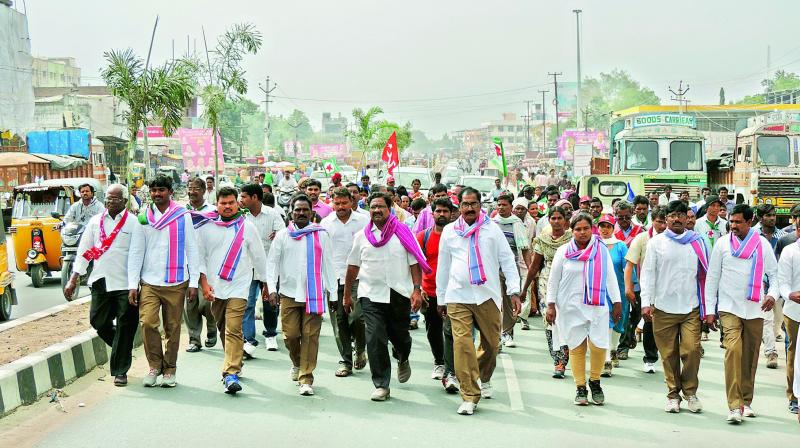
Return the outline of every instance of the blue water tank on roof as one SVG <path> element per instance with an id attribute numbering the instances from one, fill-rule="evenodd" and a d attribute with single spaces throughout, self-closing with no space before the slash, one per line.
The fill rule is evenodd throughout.
<path id="1" fill-rule="evenodd" d="M 48 139 L 48 145 L 49 149 L 48 153 L 54 155 L 69 155 L 69 135 L 68 131 L 47 131 Z"/>
<path id="2" fill-rule="evenodd" d="M 88 159 L 90 154 L 89 135 L 89 131 L 85 129 L 76 129 L 67 131 L 69 135 L 69 155 L 81 157 Z"/>
<path id="3" fill-rule="evenodd" d="M 28 152 L 32 154 L 48 154 L 48 137 L 46 131 L 33 131 L 27 133 Z"/>

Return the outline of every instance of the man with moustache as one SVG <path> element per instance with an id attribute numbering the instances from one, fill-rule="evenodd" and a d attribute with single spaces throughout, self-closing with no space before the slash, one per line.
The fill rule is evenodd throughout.
<path id="1" fill-rule="evenodd" d="M 353 209 L 356 203 L 352 191 L 358 191 L 358 187 L 351 183 L 347 188 L 341 188 L 333 190 L 333 205 L 335 212 L 322 220 L 321 225 L 327 232 L 330 237 L 332 251 L 331 256 L 336 273 L 337 283 L 337 295 L 331 295 L 329 302 L 329 309 L 331 317 L 331 322 L 340 355 L 339 367 L 334 374 L 338 377 L 350 376 L 354 368 L 361 371 L 366 365 L 366 357 L 365 326 L 360 301 L 357 295 L 354 296 L 353 311 L 348 314 L 343 308 L 344 289 L 347 267 L 347 259 L 352 247 L 356 235 L 361 232 L 369 221 L 369 216 Z M 352 294 L 357 291 L 358 281 L 353 284 Z M 355 361 L 352 357 L 355 345 Z"/>
<path id="2" fill-rule="evenodd" d="M 217 330 L 216 325 L 211 308 L 211 302 L 207 301 L 202 295 L 202 291 L 198 291 L 198 295 L 197 300 L 186 300 L 184 311 L 184 320 L 186 324 L 189 337 L 189 345 L 186 351 L 192 353 L 201 351 L 201 339 L 203 323 L 203 317 L 206 321 L 206 335 L 205 346 L 208 348 L 214 347 L 217 342 Z M 191 178 L 187 185 L 187 192 L 189 199 L 189 203 L 186 208 L 191 211 L 200 212 L 208 212 L 213 210 L 213 207 L 205 200 L 206 184 L 202 178 L 198 177 Z"/>
<path id="3" fill-rule="evenodd" d="M 305 192 L 311 201 L 313 206 L 312 209 L 318 217 L 318 221 L 328 216 L 333 211 L 330 206 L 319 200 L 319 196 L 321 193 L 321 184 L 319 180 L 315 179 L 310 179 L 306 181 L 305 188 Z"/>

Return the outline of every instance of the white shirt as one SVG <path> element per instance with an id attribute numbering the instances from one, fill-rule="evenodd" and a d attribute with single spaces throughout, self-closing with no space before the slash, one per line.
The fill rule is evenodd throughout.
<path id="1" fill-rule="evenodd" d="M 107 291 L 128 290 L 127 267 L 132 234 L 135 225 L 139 225 L 135 214 L 129 213 L 125 223 L 109 248 L 99 259 L 94 262 L 92 271 L 87 282 L 88 286 L 100 279 L 105 279 Z M 79 244 L 75 261 L 73 265 L 73 272 L 83 275 L 86 273 L 89 263 L 82 255 L 92 247 L 100 245 L 100 221 L 103 216 L 102 213 L 92 217 L 87 224 Z M 103 220 L 103 225 L 107 236 L 111 234 L 122 218 L 124 212 L 120 212 L 114 219 L 107 215 Z"/>
<path id="2" fill-rule="evenodd" d="M 694 230 L 704 238 L 710 252 L 716 243 L 721 237 L 727 234 L 727 221 L 717 216 L 717 220 L 715 224 L 715 228 L 712 227 L 708 219 L 708 215 L 704 215 L 696 220 L 695 228 Z"/>
<path id="3" fill-rule="evenodd" d="M 297 183 L 293 176 L 290 176 L 288 180 L 284 177 L 281 178 L 278 184 L 279 189 L 280 188 L 285 188 L 283 187 L 294 189 L 296 189 L 298 184 Z"/>
<path id="4" fill-rule="evenodd" d="M 609 308 L 606 304 L 599 306 L 588 305 L 584 304 L 584 262 L 567 259 L 565 255 L 570 244 L 565 244 L 558 248 L 554 256 L 547 287 L 547 304 L 555 303 L 557 311 L 557 325 L 560 337 L 559 345 L 566 345 L 571 349 L 577 347 L 588 337 L 595 346 L 606 350 L 610 345 L 609 322 Z M 611 255 L 607 254 L 608 275 L 606 277 L 606 287 L 613 303 L 622 302 Z"/>
<path id="5" fill-rule="evenodd" d="M 486 282 L 482 285 L 470 285 L 468 254 L 469 254 L 469 238 L 459 236 L 454 229 L 454 224 L 448 224 L 443 230 L 440 241 L 436 278 L 438 306 L 449 303 L 472 304 L 481 304 L 490 299 L 494 301 L 498 308 L 502 308 L 502 300 L 500 278 L 500 270 L 504 273 L 508 295 L 518 294 L 520 290 L 520 279 L 514 255 L 500 227 L 492 221 L 483 225 L 480 230 L 478 243 L 486 276 Z"/>
<path id="6" fill-rule="evenodd" d="M 743 319 L 749 319 L 762 318 L 761 302 L 764 298 L 765 292 L 762 287 L 760 302 L 751 302 L 747 297 L 752 263 L 751 259 L 742 259 L 732 256 L 730 241 L 732 235 L 719 239 L 714 247 L 709 265 L 709 270 L 706 281 L 706 293 L 707 309 L 714 310 L 716 305 L 718 311 L 732 313 Z M 759 236 L 763 247 L 764 274 L 770 281 L 770 289 L 765 293 L 774 298 L 778 297 L 777 262 L 770 244 L 765 238 Z"/>
<path id="7" fill-rule="evenodd" d="M 236 230 L 232 227 L 226 228 L 209 222 L 196 229 L 196 238 L 203 243 L 199 244 L 200 272 L 205 274 L 208 282 L 213 289 L 215 298 L 220 299 L 238 298 L 247 299 L 252 280 L 266 281 L 266 252 L 260 243 L 258 229 L 250 222 L 245 219 L 244 240 L 241 255 L 232 279 L 228 281 L 220 278 L 218 274 L 220 268 L 234 239 Z"/>
<path id="8" fill-rule="evenodd" d="M 141 281 L 153 286 L 175 286 L 166 282 L 165 277 L 169 247 L 169 228 L 167 227 L 159 231 L 148 224 L 142 225 L 137 222 L 133 229 L 128 267 L 128 289 L 138 289 Z M 185 246 L 184 279 L 188 279 L 190 288 L 196 288 L 198 284 L 200 271 L 199 255 L 196 237 L 191 217 L 187 213 L 184 217 Z M 158 220 L 163 214 L 153 205 L 155 219 Z"/>
<path id="9" fill-rule="evenodd" d="M 203 196 L 206 203 L 211 204 L 216 204 L 217 200 L 216 196 L 217 192 L 215 187 L 214 189 L 210 190 L 211 191 L 206 190 Z"/>
<path id="10" fill-rule="evenodd" d="M 415 257 L 404 248 L 397 236 L 393 235 L 389 241 L 381 247 L 373 247 L 363 232 L 358 232 L 354 239 L 353 247 L 347 259 L 347 264 L 360 267 L 358 277 L 359 283 L 357 293 L 358 297 L 365 297 L 376 303 L 390 303 L 390 289 L 405 297 L 410 297 L 413 289 L 413 282 L 409 267 L 419 263 Z M 376 239 L 380 241 L 380 229 L 373 225 L 372 232 Z"/>
<path id="11" fill-rule="evenodd" d="M 266 254 L 269 253 L 272 242 L 269 237 L 272 233 L 283 229 L 286 227 L 280 214 L 275 210 L 270 207 L 262 205 L 260 213 L 256 216 L 251 213 L 245 214 L 245 219 L 256 227 L 258 236 Z"/>
<path id="12" fill-rule="evenodd" d="M 800 291 L 800 245 L 794 243 L 787 245 L 783 250 L 778 265 L 778 283 L 780 294 L 784 299 L 783 310 L 784 315 L 797 322 L 800 322 L 800 304 L 794 302 L 789 299 L 789 295 L 793 292 Z"/>
<path id="13" fill-rule="evenodd" d="M 288 229 L 282 229 L 277 233 L 267 258 L 267 282 L 270 293 L 277 292 L 293 299 L 297 302 L 306 303 L 307 277 L 307 245 L 306 238 L 313 238 L 313 234 L 295 241 L 289 234 Z M 323 288 L 335 296 L 337 289 L 337 280 L 332 257 L 333 250 L 331 244 L 330 236 L 324 231 L 320 231 L 319 234 L 322 251 L 322 268 L 321 272 Z M 276 287 L 280 280 L 280 288 Z"/>
<path id="14" fill-rule="evenodd" d="M 338 281 L 342 284 L 344 284 L 347 268 L 347 262 L 348 256 L 353 247 L 354 239 L 357 233 L 362 232 L 364 228 L 370 220 L 367 215 L 355 212 L 351 212 L 348 220 L 344 223 L 337 217 L 336 213 L 332 213 L 321 221 L 321 226 L 325 228 L 331 239 L 332 245 L 332 255 L 333 263 Z M 333 294 L 330 299 L 336 300 L 337 295 Z"/>
<path id="15" fill-rule="evenodd" d="M 670 202 L 674 201 L 679 200 L 679 197 L 674 193 L 670 193 L 669 197 L 667 197 L 665 193 L 663 193 L 659 195 L 658 205 L 666 205 Z"/>
<path id="16" fill-rule="evenodd" d="M 691 244 L 681 244 L 672 240 L 662 233 L 652 237 L 647 243 L 646 255 L 642 263 L 640 283 L 642 308 L 653 306 L 659 310 L 671 314 L 687 314 L 700 306 L 697 291 L 698 258 Z M 706 307 L 705 313 L 713 314 L 715 309 Z"/>

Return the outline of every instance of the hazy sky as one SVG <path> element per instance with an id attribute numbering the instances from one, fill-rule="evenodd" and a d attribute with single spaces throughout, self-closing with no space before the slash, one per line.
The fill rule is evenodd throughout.
<path id="1" fill-rule="evenodd" d="M 268 75 L 280 85 L 275 94 L 299 99 L 277 98 L 270 106 L 270 114 L 288 113 L 296 107 L 305 111 L 317 127 L 323 111 L 348 114 L 353 107 L 382 106 L 391 120 L 409 121 L 435 138 L 443 132 L 480 126 L 481 122 L 499 118 L 501 111 L 524 113 L 524 100 L 542 101 L 537 89 L 550 88 L 547 71 L 561 71 L 565 81 L 576 79 L 575 8 L 582 9 L 584 77 L 617 68 L 624 69 L 658 94 L 664 104 L 669 101 L 668 85 L 677 86 L 679 79 L 689 83 L 691 104 L 717 104 L 719 88 L 724 85 L 727 98 L 736 99 L 760 89 L 759 81 L 767 75 L 767 46 L 771 45 L 772 67 L 800 71 L 800 45 L 796 32 L 800 0 L 769 0 L 759 3 L 731 0 L 654 1 L 646 0 L 563 1 L 383 0 L 206 1 L 170 0 L 26 0 L 33 53 L 42 56 L 74 56 L 83 70 L 84 83 L 99 84 L 103 50 L 130 47 L 145 57 L 155 16 L 160 16 L 153 57 L 158 63 L 172 56 L 173 38 L 177 53 L 186 52 L 186 35 L 202 49 L 201 25 L 205 27 L 210 46 L 224 29 L 235 22 L 253 22 L 264 35 L 264 46 L 259 54 L 246 60 L 251 100 L 263 101 L 258 85 Z"/>

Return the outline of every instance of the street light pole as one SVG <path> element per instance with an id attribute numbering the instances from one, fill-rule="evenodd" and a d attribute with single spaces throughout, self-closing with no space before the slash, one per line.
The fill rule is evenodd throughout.
<path id="1" fill-rule="evenodd" d="M 580 15 L 583 10 L 577 9 L 573 10 L 576 16 L 576 28 L 577 38 L 576 40 L 577 48 L 577 102 L 576 106 L 577 112 L 577 127 L 580 128 L 584 126 L 582 114 L 581 113 L 582 109 L 581 86 L 581 46 L 580 23 Z"/>

